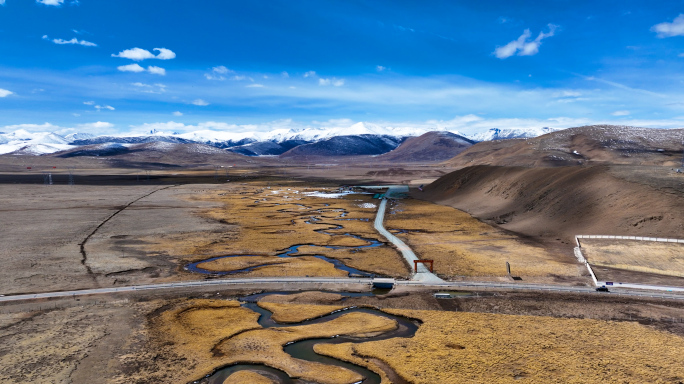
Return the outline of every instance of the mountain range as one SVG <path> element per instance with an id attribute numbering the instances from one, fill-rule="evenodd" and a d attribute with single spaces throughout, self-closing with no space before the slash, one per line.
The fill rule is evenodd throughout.
<path id="1" fill-rule="evenodd" d="M 21 129 L 6 133 L 0 133 L 0 154 L 31 155 L 42 155 L 74 150 L 84 146 L 111 144 L 112 146 L 100 148 L 106 151 L 110 151 L 117 146 L 121 148 L 132 145 L 156 142 L 187 144 L 201 144 L 248 156 L 281 155 L 288 157 L 311 156 L 368 155 L 379 155 L 392 151 L 408 138 L 417 137 L 429 131 L 424 129 L 385 127 L 376 124 L 361 122 L 348 127 L 293 129 L 278 129 L 267 132 L 237 132 L 202 130 L 182 133 L 157 131 L 153 130 L 145 133 L 96 136 L 88 133 L 71 133 L 67 135 L 60 135 L 54 132 L 31 132 Z M 538 136 L 556 130 L 551 128 L 529 129 L 504 129 L 492 128 L 487 131 L 468 136 L 456 132 L 440 131 L 456 135 L 470 142 L 486 141 L 513 138 L 529 138 Z M 92 153 L 95 147 L 89 147 L 84 153 Z"/>

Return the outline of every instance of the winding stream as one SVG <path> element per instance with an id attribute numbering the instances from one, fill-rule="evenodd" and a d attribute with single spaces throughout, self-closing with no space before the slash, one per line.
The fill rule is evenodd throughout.
<path id="1" fill-rule="evenodd" d="M 376 373 L 362 366 L 314 353 L 314 346 L 320 343 L 337 344 L 350 342 L 355 343 L 382 340 L 398 337 L 412 337 L 420 326 L 416 321 L 400 316 L 392 315 L 375 309 L 352 307 L 341 309 L 320 317 L 296 323 L 278 323 L 272 319 L 272 312 L 258 306 L 257 302 L 260 298 L 272 294 L 282 294 L 287 292 L 270 292 L 241 298 L 240 301 L 246 301 L 242 306 L 260 314 L 258 322 L 263 328 L 288 327 L 325 323 L 352 312 L 361 312 L 383 317 L 396 321 L 397 325 L 395 329 L 370 337 L 339 336 L 332 338 L 315 338 L 302 340 L 287 345 L 282 349 L 294 358 L 346 368 L 365 378 L 358 383 L 369 384 L 377 384 L 381 383 L 381 377 Z M 238 371 L 247 370 L 261 374 L 281 384 L 294 384 L 305 383 L 305 381 L 290 378 L 285 372 L 262 364 L 238 363 L 218 370 L 196 383 L 207 384 L 222 384 L 233 373 Z M 347 297 L 373 295 L 370 293 L 356 293 L 336 292 Z"/>
<path id="2" fill-rule="evenodd" d="M 375 239 L 367 238 L 349 233 L 335 233 L 327 231 L 337 231 L 345 228 L 341 225 L 336 225 L 321 223 L 317 222 L 324 220 L 318 215 L 312 215 L 303 223 L 315 225 L 329 225 L 330 227 L 313 230 L 316 232 L 331 236 L 345 236 L 364 241 L 368 244 L 357 246 L 335 246 L 311 244 L 297 244 L 279 251 L 276 256 L 282 258 L 297 257 L 299 256 L 293 256 L 299 252 L 299 248 L 303 246 L 318 247 L 336 250 L 343 249 L 351 250 L 354 252 L 359 249 L 383 246 L 385 244 Z M 227 258 L 242 257 L 263 257 L 263 255 L 251 255 L 241 254 L 239 255 L 226 255 L 211 258 L 187 264 L 184 269 L 191 272 L 219 276 L 229 275 L 248 272 L 261 267 L 282 264 L 277 262 L 268 262 L 240 269 L 228 271 L 215 271 L 202 268 L 201 264 Z M 335 269 L 341 270 L 347 272 L 348 276 L 352 276 L 375 277 L 373 273 L 361 270 L 345 265 L 342 261 L 321 255 L 311 255 L 314 257 L 332 264 Z M 343 219 L 348 213 L 344 208 L 322 208 L 312 211 L 319 214 L 329 212 L 340 213 L 334 220 L 356 220 L 367 221 L 370 219 Z M 280 212 L 294 212 L 301 213 L 301 211 L 294 211 L 284 208 L 277 211 Z M 306 206 L 302 204 L 293 204 L 310 210 L 312 207 Z M 330 206 L 326 202 L 325 207 Z"/>

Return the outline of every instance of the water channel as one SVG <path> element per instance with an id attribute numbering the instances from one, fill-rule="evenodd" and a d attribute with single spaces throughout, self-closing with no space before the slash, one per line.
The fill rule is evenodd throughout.
<path id="1" fill-rule="evenodd" d="M 311 244 L 297 244 L 281 250 L 275 256 L 282 258 L 299 257 L 295 255 L 299 252 L 299 248 L 303 246 L 315 247 L 319 247 L 336 250 L 345 249 L 354 251 L 366 248 L 373 248 L 382 246 L 385 244 L 375 239 L 365 238 L 349 233 L 334 233 L 328 231 L 340 231 L 345 226 L 328 224 L 319 222 L 323 220 L 320 215 L 329 212 L 335 212 L 339 215 L 331 220 L 356 220 L 367 221 L 370 219 L 344 219 L 348 213 L 345 209 L 339 208 L 321 208 L 311 212 L 319 215 L 312 215 L 303 223 L 314 225 L 327 225 L 330 227 L 313 230 L 316 232 L 331 236 L 345 236 L 364 241 L 367 243 L 359 246 L 335 246 Z M 268 262 L 240 269 L 228 271 L 215 271 L 202 268 L 201 264 L 227 258 L 244 257 L 261 257 L 264 255 L 255 255 L 241 254 L 239 255 L 226 255 L 211 258 L 187 264 L 184 268 L 188 271 L 198 273 L 217 276 L 231 275 L 241 273 L 248 272 L 261 267 L 282 264 L 278 262 Z M 335 269 L 341 270 L 347 272 L 348 276 L 375 277 L 374 273 L 361 270 L 345 265 L 342 261 L 321 255 L 312 255 L 316 258 L 332 264 Z M 284 208 L 277 211 L 280 212 L 292 212 L 301 213 L 301 211 L 295 211 Z M 293 204 L 310 210 L 312 207 L 306 206 L 302 204 Z M 330 206 L 326 202 L 325 207 Z"/>
<path id="2" fill-rule="evenodd" d="M 354 343 L 383 340 L 398 337 L 412 337 L 420 326 L 417 321 L 400 316 L 393 315 L 374 309 L 366 308 L 350 307 L 335 311 L 326 315 L 297 323 L 278 323 L 272 319 L 272 312 L 258 306 L 257 301 L 265 296 L 272 294 L 290 294 L 294 292 L 270 292 L 239 298 L 244 302 L 242 306 L 260 314 L 258 322 L 263 328 L 288 327 L 325 323 L 352 312 L 361 312 L 383 317 L 394 320 L 398 326 L 394 329 L 371 337 L 338 336 L 333 338 L 315 338 L 298 341 L 284 346 L 283 350 L 294 358 L 335 366 L 342 367 L 357 373 L 364 378 L 358 383 L 369 384 L 377 384 L 381 383 L 381 377 L 376 373 L 362 366 L 314 353 L 314 345 L 321 343 L 337 344 L 350 342 Z M 232 374 L 238 371 L 248 370 L 263 375 L 280 384 L 303 384 L 309 382 L 291 378 L 283 371 L 261 364 L 255 364 L 246 362 L 236 364 L 221 368 L 201 380 L 194 382 L 202 384 L 222 384 Z M 374 294 L 369 292 L 361 293 L 335 292 L 346 297 L 369 296 Z M 397 376 L 392 371 L 392 376 Z"/>

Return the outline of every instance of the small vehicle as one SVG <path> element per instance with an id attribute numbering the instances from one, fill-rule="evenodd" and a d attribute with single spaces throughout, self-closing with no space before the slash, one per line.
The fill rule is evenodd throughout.
<path id="1" fill-rule="evenodd" d="M 609 289 L 605 286 L 600 286 L 602 287 L 597 287 L 595 290 L 598 292 L 609 292 Z"/>

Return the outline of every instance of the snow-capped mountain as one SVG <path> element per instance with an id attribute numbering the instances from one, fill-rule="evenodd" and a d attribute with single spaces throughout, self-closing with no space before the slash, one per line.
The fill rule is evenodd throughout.
<path id="1" fill-rule="evenodd" d="M 514 129 L 506 129 L 492 128 L 487 131 L 469 136 L 472 140 L 478 141 L 488 141 L 518 138 L 532 138 L 560 130 L 554 128 L 544 127 L 542 128 Z"/>
<path id="2" fill-rule="evenodd" d="M 37 155 L 52 153 L 63 150 L 69 149 L 73 147 L 66 138 L 51 132 L 31 132 L 22 129 L 8 133 L 0 134 L 0 154 L 10 153 L 14 152 L 18 154 Z"/>
<path id="3" fill-rule="evenodd" d="M 428 132 L 429 129 L 410 127 L 392 127 L 364 122 L 360 122 L 347 126 L 342 126 L 298 129 L 276 129 L 268 132 L 250 131 L 236 132 L 205 129 L 183 133 L 152 130 L 142 133 L 97 136 L 87 133 L 72 133 L 62 136 L 52 132 L 30 132 L 22 129 L 7 133 L 0 134 L 0 154 L 8 153 L 42 155 L 70 149 L 79 146 L 114 143 L 119 144 L 137 144 L 155 142 L 190 144 L 197 143 L 252 156 L 267 155 L 278 155 L 301 145 L 317 143 L 340 137 L 363 138 L 354 142 L 373 142 L 381 147 L 390 137 L 394 147 L 409 137 L 416 137 Z M 501 129 L 495 128 L 473 135 L 464 135 L 451 131 L 444 131 L 460 135 L 476 141 L 484 141 L 514 138 L 531 138 L 557 130 L 547 127 L 535 129 Z"/>

